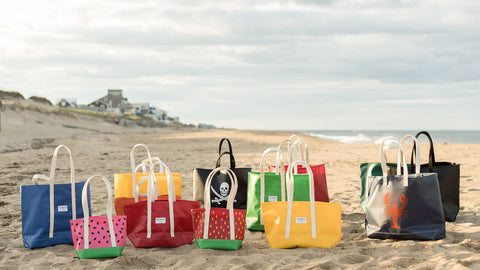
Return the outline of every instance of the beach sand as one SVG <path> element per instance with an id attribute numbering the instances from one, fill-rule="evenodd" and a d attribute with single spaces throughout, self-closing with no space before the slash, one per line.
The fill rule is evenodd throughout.
<path id="1" fill-rule="evenodd" d="M 445 239 L 434 241 L 403 241 L 370 239 L 366 237 L 364 225 L 365 215 L 359 207 L 359 165 L 363 162 L 378 161 L 378 144 L 348 144 L 326 141 L 299 134 L 309 144 L 311 164 L 325 163 L 330 201 L 342 203 L 342 229 L 343 239 L 331 249 L 303 248 L 277 250 L 270 247 L 262 232 L 246 232 L 244 241 L 239 251 L 211 250 L 199 250 L 195 243 L 173 248 L 136 248 L 128 241 L 121 257 L 110 259 L 79 260 L 72 245 L 61 245 L 31 250 L 23 247 L 21 221 L 20 185 L 30 185 L 33 174 L 49 174 L 52 153 L 57 145 L 64 144 L 70 148 L 74 159 L 76 179 L 83 180 L 94 174 L 104 175 L 113 183 L 113 174 L 118 173 L 128 173 L 130 169 L 129 153 L 134 144 L 143 143 L 148 145 L 153 155 L 161 158 L 172 171 L 183 175 L 182 191 L 184 199 L 193 199 L 192 168 L 213 168 L 218 155 L 218 141 L 224 137 L 230 138 L 238 167 L 251 167 L 253 171 L 258 171 L 261 154 L 267 147 L 274 146 L 292 133 L 257 131 L 180 129 L 166 128 L 127 128 L 90 119 L 80 119 L 28 110 L 16 110 L 8 109 L 2 112 L 2 129 L 0 139 L 0 269 L 58 268 L 125 269 L 165 268 L 184 269 L 390 269 L 463 269 L 480 268 L 480 217 L 478 213 L 480 202 L 480 145 L 456 144 L 435 144 L 436 161 L 449 161 L 461 164 L 461 206 L 457 221 L 446 225 L 447 235 Z M 103 183 L 98 181 L 91 186 L 93 215 L 106 214 L 106 195 Z M 65 154 L 60 154 L 55 182 L 67 182 L 69 170 Z M 422 144 L 422 161 L 426 162 L 427 144 Z"/>

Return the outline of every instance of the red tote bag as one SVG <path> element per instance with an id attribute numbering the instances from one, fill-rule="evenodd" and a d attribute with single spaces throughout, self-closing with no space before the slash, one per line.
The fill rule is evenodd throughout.
<path id="1" fill-rule="evenodd" d="M 308 144 L 302 139 L 297 139 L 288 150 L 289 160 L 295 161 L 299 160 L 304 161 L 309 165 L 313 173 L 314 181 L 315 201 L 329 202 L 328 190 L 327 185 L 326 179 L 325 164 L 309 164 L 309 159 Z M 299 164 L 294 170 L 294 174 L 307 174 L 307 168 Z M 270 172 L 278 172 L 278 164 L 275 166 L 270 166 L 269 169 Z M 288 168 L 288 165 L 284 166 L 285 172 Z M 298 159 L 298 150 L 300 153 L 300 159 Z M 280 148 L 285 140 L 279 145 L 279 149 Z"/>
<path id="2" fill-rule="evenodd" d="M 163 199 L 155 200 L 156 194 L 154 166 L 151 167 L 148 179 L 148 188 L 147 201 L 143 201 L 132 204 L 124 205 L 124 211 L 127 216 L 127 235 L 134 246 L 138 248 L 149 247 L 169 247 L 178 246 L 191 243 L 194 235 L 191 210 L 200 208 L 200 202 L 196 201 L 177 200 L 175 195 L 175 189 L 172 174 L 168 167 L 160 160 L 156 160 L 153 165 L 158 164 L 164 167 L 167 174 L 168 200 Z"/>

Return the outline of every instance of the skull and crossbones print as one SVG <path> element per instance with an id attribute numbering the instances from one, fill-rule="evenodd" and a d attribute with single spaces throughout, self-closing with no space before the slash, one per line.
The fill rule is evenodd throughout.
<path id="1" fill-rule="evenodd" d="M 216 196 L 217 197 L 210 201 L 213 203 L 216 203 L 220 205 L 222 201 L 227 201 L 230 189 L 230 187 L 228 183 L 227 182 L 223 182 L 222 184 L 221 182 L 219 189 L 220 193 L 218 193 L 214 188 L 212 184 L 211 189 Z M 233 201 L 236 202 L 236 200 Z"/>

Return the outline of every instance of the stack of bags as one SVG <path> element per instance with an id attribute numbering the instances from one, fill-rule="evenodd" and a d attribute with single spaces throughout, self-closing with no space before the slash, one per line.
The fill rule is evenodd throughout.
<path id="1" fill-rule="evenodd" d="M 445 221 L 455 221 L 459 208 L 459 193 L 460 165 L 448 162 L 436 162 L 432 140 L 428 132 L 422 131 L 415 136 L 407 135 L 400 142 L 392 138 L 385 138 L 380 145 L 380 163 L 361 163 L 361 205 L 366 214 L 366 228 L 368 237 L 386 239 L 438 240 L 445 237 Z M 420 164 L 420 148 L 417 139 L 422 134 L 427 136 L 430 143 L 429 164 Z M 403 143 L 409 138 L 413 138 L 414 144 L 411 157 L 411 164 L 407 165 Z M 386 162 L 386 151 L 390 148 L 398 148 L 397 164 Z M 412 162 L 415 155 L 415 163 Z"/>

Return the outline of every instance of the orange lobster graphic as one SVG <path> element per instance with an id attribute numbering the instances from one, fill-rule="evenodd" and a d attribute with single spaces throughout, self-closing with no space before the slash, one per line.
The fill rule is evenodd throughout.
<path id="1" fill-rule="evenodd" d="M 395 194 L 392 192 L 385 194 L 384 199 L 384 203 L 386 207 L 385 211 L 385 215 L 387 219 L 392 221 L 393 225 L 390 227 L 400 229 L 398 222 L 404 220 L 407 216 L 407 212 L 405 208 L 408 204 L 408 199 L 406 195 L 402 193 L 403 190 Z M 393 196 L 393 202 L 391 207 L 390 202 L 392 199 Z"/>

